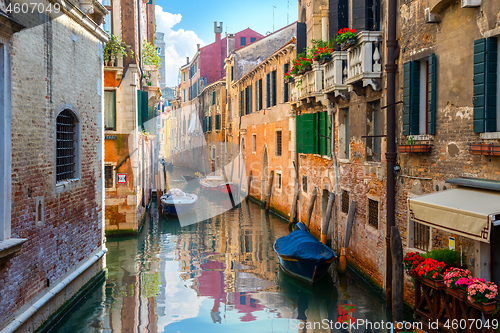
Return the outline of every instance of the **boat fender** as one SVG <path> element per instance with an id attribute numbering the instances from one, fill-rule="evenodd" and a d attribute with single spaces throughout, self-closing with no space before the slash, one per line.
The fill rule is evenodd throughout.
<path id="1" fill-rule="evenodd" d="M 346 269 L 346 260 L 345 249 L 343 246 L 341 249 L 339 261 L 338 270 L 341 273 L 345 273 Z"/>

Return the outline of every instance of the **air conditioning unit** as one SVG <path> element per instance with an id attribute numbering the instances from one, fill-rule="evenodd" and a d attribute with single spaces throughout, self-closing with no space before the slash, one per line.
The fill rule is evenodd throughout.
<path id="1" fill-rule="evenodd" d="M 481 0 L 461 0 L 461 7 L 464 8 L 476 7 L 481 5 Z"/>

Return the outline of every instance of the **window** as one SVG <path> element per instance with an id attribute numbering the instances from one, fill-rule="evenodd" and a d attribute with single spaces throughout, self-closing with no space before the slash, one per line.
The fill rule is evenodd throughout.
<path id="1" fill-rule="evenodd" d="M 216 115 L 215 116 L 215 130 L 220 130 L 221 128 L 221 116 L 222 115 L 218 114 Z"/>
<path id="2" fill-rule="evenodd" d="M 245 114 L 249 114 L 252 113 L 252 85 L 250 85 L 245 88 Z"/>
<path id="3" fill-rule="evenodd" d="M 215 105 L 216 97 L 216 93 L 214 90 L 212 93 L 212 105 Z"/>
<path id="4" fill-rule="evenodd" d="M 272 97 L 272 106 L 275 106 L 277 103 L 277 91 L 276 80 L 277 74 L 276 70 L 271 72 L 272 88 L 272 93 L 271 91 Z"/>
<path id="5" fill-rule="evenodd" d="M 241 90 L 240 93 L 240 116 L 243 116 L 244 114 L 244 104 L 245 106 L 244 99 L 244 90 Z"/>
<path id="6" fill-rule="evenodd" d="M 369 199 L 368 200 L 368 224 L 373 227 L 377 229 L 378 229 L 379 211 L 379 202 L 375 200 Z"/>
<path id="7" fill-rule="evenodd" d="M 349 209 L 350 202 L 349 201 L 349 192 L 346 190 L 342 190 L 341 201 L 341 210 L 342 212 L 347 214 Z"/>
<path id="8" fill-rule="evenodd" d="M 474 85 L 473 90 L 474 94 L 473 103 L 474 112 L 473 121 L 473 129 L 475 133 L 492 132 L 500 132 L 500 72 L 499 68 L 500 60 L 500 52 L 498 52 L 500 45 L 500 38 L 491 37 L 477 40 L 474 43 Z"/>
<path id="9" fill-rule="evenodd" d="M 307 193 L 307 176 L 302 176 L 302 191 Z"/>
<path id="10" fill-rule="evenodd" d="M 332 150 L 332 125 L 331 118 L 325 110 L 324 112 L 310 113 L 303 114 L 296 117 L 297 125 L 297 152 L 305 154 L 319 154 L 325 156 L 331 156 Z"/>
<path id="11" fill-rule="evenodd" d="M 365 22 L 366 30 L 375 31 L 376 31 L 380 30 L 380 0 L 365 0 L 365 4 L 366 12 Z M 354 12 L 356 12 L 355 9 Z"/>
<path id="12" fill-rule="evenodd" d="M 377 102 L 367 103 L 366 130 L 367 136 L 372 136 L 366 138 L 366 160 L 370 161 L 381 162 L 381 150 L 380 145 L 381 137 L 378 136 L 381 135 L 380 114 L 380 101 L 375 101 Z"/>
<path id="13" fill-rule="evenodd" d="M 0 185 L 0 193 L 3 193 L 0 197 L 0 243 L 4 240 L 11 238 L 11 192 L 12 148 L 12 142 L 11 117 L 12 113 L 10 103 L 11 95 L 10 91 L 11 81 L 10 66 L 4 66 L 10 63 L 10 52 L 9 48 L 10 44 L 10 39 L 5 39 L 0 36 L 0 90 L 2 94 L 0 98 Z M 8 94 L 3 92 L 9 91 Z"/>
<path id="14" fill-rule="evenodd" d="M 209 116 L 208 119 L 208 130 L 209 132 L 212 131 L 212 116 Z"/>
<path id="15" fill-rule="evenodd" d="M 185 82 L 185 72 L 181 73 L 183 74 L 183 82 Z M 184 91 L 185 93 L 185 90 Z"/>
<path id="16" fill-rule="evenodd" d="M 435 54 L 431 54 L 428 58 L 417 61 L 408 62 L 404 64 L 403 85 L 403 135 L 435 134 L 435 119 L 436 89 L 436 61 Z"/>
<path id="17" fill-rule="evenodd" d="M 256 81 L 255 97 L 256 111 L 258 111 L 262 109 L 262 79 L 258 79 L 260 80 Z"/>
<path id="18" fill-rule="evenodd" d="M 105 91 L 104 94 L 104 106 L 105 126 L 105 130 L 116 130 L 116 90 L 112 90 L 114 91 Z"/>
<path id="19" fill-rule="evenodd" d="M 246 44 L 246 37 L 240 37 L 240 44 L 241 46 L 245 46 Z"/>
<path id="20" fill-rule="evenodd" d="M 425 251 L 429 251 L 431 247 L 430 244 L 430 227 L 420 223 L 414 221 L 410 219 L 409 238 L 409 247 L 410 247 Z"/>
<path id="21" fill-rule="evenodd" d="M 275 133 L 275 152 L 276 156 L 282 156 L 282 132 L 281 130 L 277 130 Z"/>
<path id="22" fill-rule="evenodd" d="M 285 102 L 285 103 L 289 101 L 289 84 L 283 78 L 283 102 Z M 283 76 L 288 72 L 289 68 L 289 64 L 284 64 L 283 67 Z"/>
<path id="23" fill-rule="evenodd" d="M 272 75 L 268 74 L 266 76 L 266 108 L 269 108 L 271 105 L 271 76 Z"/>
<path id="24" fill-rule="evenodd" d="M 251 37 L 250 39 L 250 43 L 252 43 L 256 41 L 256 38 L 255 37 Z"/>
<path id="25" fill-rule="evenodd" d="M 277 189 L 281 190 L 282 188 L 282 174 L 277 172 L 276 175 L 276 185 Z"/>
<path id="26" fill-rule="evenodd" d="M 113 33 L 112 21 L 113 23 L 112 16 L 112 7 L 111 0 L 103 0 L 102 3 L 103 6 L 108 10 L 108 14 L 105 17 L 103 25 L 103 30 L 111 34 Z"/>
<path id="27" fill-rule="evenodd" d="M 111 165 L 105 165 L 105 188 L 113 188 L 114 186 L 114 167 Z"/>
<path id="28" fill-rule="evenodd" d="M 235 67 L 231 66 L 231 81 L 234 81 L 234 68 Z"/>
<path id="29" fill-rule="evenodd" d="M 256 152 L 256 134 L 252 134 L 252 152 Z"/>
<path id="30" fill-rule="evenodd" d="M 77 164 L 76 166 L 77 158 L 77 121 L 75 116 L 71 110 L 65 109 L 56 117 L 56 180 L 59 181 L 76 178 Z"/>
<path id="31" fill-rule="evenodd" d="M 243 136 L 241 139 L 241 148 L 243 152 L 246 148 L 245 143 L 245 139 Z"/>
<path id="32" fill-rule="evenodd" d="M 349 112 L 348 108 L 340 109 L 339 116 L 339 157 L 345 159 L 349 159 L 349 147 L 350 143 L 349 130 Z"/>
<path id="33" fill-rule="evenodd" d="M 183 93 L 183 101 L 186 102 L 186 91 L 184 88 Z"/>
<path id="34" fill-rule="evenodd" d="M 216 147 L 214 146 L 212 146 L 211 152 L 211 156 L 212 160 L 215 160 L 216 156 Z"/>

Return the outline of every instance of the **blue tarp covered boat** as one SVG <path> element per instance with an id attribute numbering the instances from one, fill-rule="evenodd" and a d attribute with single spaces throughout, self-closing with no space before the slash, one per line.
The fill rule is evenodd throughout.
<path id="1" fill-rule="evenodd" d="M 292 231 L 289 235 L 277 239 L 274 244 L 274 251 L 278 254 L 280 263 L 285 272 L 295 277 L 308 283 L 313 284 L 325 275 L 330 265 L 336 257 L 336 254 L 328 247 L 319 241 L 306 230 L 298 230 Z M 302 223 L 303 229 L 306 229 Z"/>

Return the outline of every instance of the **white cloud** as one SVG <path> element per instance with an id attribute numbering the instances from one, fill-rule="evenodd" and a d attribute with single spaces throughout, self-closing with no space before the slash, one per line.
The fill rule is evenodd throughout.
<path id="1" fill-rule="evenodd" d="M 192 57 L 196 52 L 197 48 L 197 44 L 205 45 L 205 43 L 198 37 L 194 31 L 181 29 L 175 30 L 172 28 L 182 20 L 182 14 L 174 14 L 164 11 L 162 7 L 156 4 L 155 8 L 157 31 L 165 33 L 165 59 L 166 81 L 167 86 L 174 86 L 178 84 L 178 78 L 179 68 L 186 63 L 186 57 Z"/>

